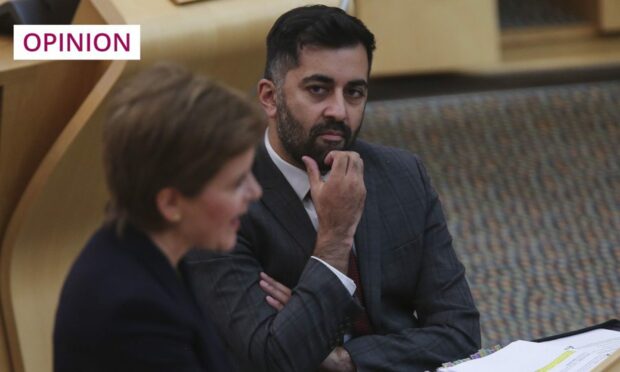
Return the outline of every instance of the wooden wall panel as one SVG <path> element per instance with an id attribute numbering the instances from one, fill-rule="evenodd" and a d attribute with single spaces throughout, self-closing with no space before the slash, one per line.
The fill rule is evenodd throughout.
<path id="1" fill-rule="evenodd" d="M 598 0 L 600 3 L 599 8 L 600 20 L 599 26 L 602 31 L 607 32 L 620 32 L 620 0 Z"/>
<path id="2" fill-rule="evenodd" d="M 377 48 L 373 70 L 375 76 L 442 71 L 452 71 L 467 67 L 488 65 L 499 61 L 499 27 L 497 22 L 496 5 L 495 0 L 406 0 L 360 0 L 356 2 L 356 14 L 375 35 L 377 40 Z"/>

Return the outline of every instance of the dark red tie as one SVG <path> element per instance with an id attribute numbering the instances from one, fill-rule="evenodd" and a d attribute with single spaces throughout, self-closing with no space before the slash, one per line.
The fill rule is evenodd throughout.
<path id="1" fill-rule="evenodd" d="M 350 278 L 355 282 L 357 288 L 354 294 L 365 308 L 364 296 L 357 263 L 356 256 L 352 249 L 349 258 L 349 263 L 347 275 Z M 352 337 L 356 337 L 371 334 L 373 331 L 366 309 L 364 308 L 363 312 L 361 313 L 354 319 L 351 331 Z"/>

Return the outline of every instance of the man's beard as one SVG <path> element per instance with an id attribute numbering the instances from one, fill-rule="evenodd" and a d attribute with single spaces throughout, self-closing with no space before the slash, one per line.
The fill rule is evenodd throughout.
<path id="1" fill-rule="evenodd" d="M 303 156 L 308 156 L 315 160 L 322 174 L 326 172 L 332 167 L 325 164 L 324 160 L 326 155 L 333 150 L 347 151 L 351 149 L 355 142 L 361 126 L 353 133 L 350 127 L 343 122 L 328 119 L 314 125 L 306 136 L 302 125 L 293 115 L 289 109 L 283 95 L 279 95 L 277 102 L 277 132 L 284 149 L 300 167 L 305 168 L 302 159 Z M 335 131 L 340 133 L 343 139 L 338 142 L 318 142 L 318 137 L 327 131 Z"/>

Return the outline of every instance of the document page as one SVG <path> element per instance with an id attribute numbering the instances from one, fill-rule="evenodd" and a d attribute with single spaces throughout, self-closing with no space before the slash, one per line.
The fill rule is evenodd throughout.
<path id="1" fill-rule="evenodd" d="M 549 346 L 538 343 L 519 340 L 513 342 L 499 350 L 487 356 L 462 363 L 451 367 L 441 368 L 436 371 L 441 372 L 495 372 L 499 371 L 506 372 L 516 372 L 535 371 L 540 368 L 551 363 L 565 352 L 563 346 Z"/>
<path id="2" fill-rule="evenodd" d="M 578 348 L 594 346 L 601 342 L 605 342 L 609 340 L 620 339 L 620 332 L 606 329 L 598 329 L 554 340 L 543 342 L 540 344 L 551 345 L 558 345 L 566 348 L 567 347 Z"/>
<path id="3" fill-rule="evenodd" d="M 559 339 L 540 343 L 524 341 L 515 341 L 500 350 L 479 359 L 475 359 L 449 367 L 440 368 L 437 372 L 483 372 L 490 371 L 521 372 L 578 372 L 591 371 L 617 350 L 620 349 L 620 332 L 603 329 L 599 329 Z"/>
<path id="4" fill-rule="evenodd" d="M 599 329 L 572 336 L 545 342 L 540 344 L 548 345 L 555 347 L 559 346 L 574 352 L 570 356 L 562 360 L 556 360 L 541 369 L 541 372 L 576 372 L 589 371 L 593 369 L 620 348 L 620 332 L 603 329 Z"/>

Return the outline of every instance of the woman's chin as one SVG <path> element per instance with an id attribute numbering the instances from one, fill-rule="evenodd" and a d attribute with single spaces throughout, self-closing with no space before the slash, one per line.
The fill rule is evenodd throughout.
<path id="1" fill-rule="evenodd" d="M 230 252 L 235 248 L 236 240 L 236 234 L 231 238 L 221 242 L 218 244 L 212 244 L 204 248 L 202 249 L 204 249 L 220 253 L 225 253 Z"/>

